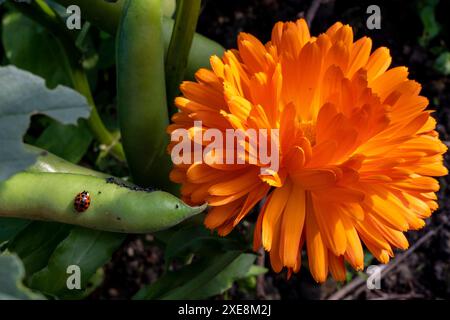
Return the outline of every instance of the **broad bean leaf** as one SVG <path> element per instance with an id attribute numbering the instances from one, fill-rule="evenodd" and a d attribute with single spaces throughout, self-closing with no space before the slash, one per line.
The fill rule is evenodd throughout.
<path id="1" fill-rule="evenodd" d="M 89 281 L 95 274 L 97 270 L 110 260 L 112 254 L 123 242 L 126 235 L 122 234 L 91 230 L 77 227 L 72 230 L 67 238 L 62 241 L 54 251 L 50 258 L 46 267 L 32 276 L 30 283 L 31 287 L 47 294 L 61 298 L 77 298 L 82 297 Z M 81 289 L 68 289 L 67 282 L 69 276 L 68 269 L 69 266 L 75 266 L 79 268 Z"/>
<path id="2" fill-rule="evenodd" d="M 436 8 L 439 3 L 439 0 L 419 0 L 418 3 L 419 14 L 423 25 L 423 31 L 422 35 L 419 39 L 419 44 L 425 47 L 428 46 L 431 41 L 441 32 L 442 27 L 436 19 Z"/>
<path id="3" fill-rule="evenodd" d="M 10 63 L 20 68 L 33 73 L 45 79 L 48 86 L 52 88 L 59 84 L 68 86 L 71 82 L 70 77 L 65 69 L 66 59 L 65 53 L 56 38 L 46 29 L 30 19 L 18 12 L 12 12 L 3 16 L 2 25 L 2 41 L 6 56 Z"/>
<path id="4" fill-rule="evenodd" d="M 16 218 L 0 218 L 0 245 L 5 242 L 9 240 L 15 236 L 27 226 L 30 222 L 29 220 L 20 219 Z"/>
<path id="5" fill-rule="evenodd" d="M 450 53 L 449 51 L 445 51 L 439 55 L 435 61 L 434 66 L 435 69 L 442 74 L 446 76 L 449 76 L 450 74 Z"/>
<path id="6" fill-rule="evenodd" d="M 15 173 L 26 168 L 35 162 L 37 156 L 28 152 L 24 149 L 22 138 L 28 127 L 30 122 L 30 116 L 36 114 L 45 114 L 50 117 L 65 124 L 75 124 L 78 118 L 87 118 L 90 112 L 90 108 L 85 98 L 77 92 L 67 87 L 59 86 L 51 90 L 46 87 L 43 79 L 28 72 L 19 69 L 13 66 L 0 67 L 0 120 L 0 181 L 8 178 Z"/>
<path id="7" fill-rule="evenodd" d="M 220 253 L 213 257 L 203 258 L 196 261 L 191 264 L 186 266 L 179 270 L 168 272 L 154 283 L 142 289 L 135 295 L 134 299 L 157 299 L 172 300 L 195 299 L 204 299 L 222 293 L 230 288 L 235 280 L 246 277 L 256 257 L 254 254 L 244 253 L 237 251 L 230 251 L 225 253 Z"/>
<path id="8" fill-rule="evenodd" d="M 33 144 L 38 147 L 42 148 L 64 159 L 77 164 L 82 158 L 88 149 L 93 139 L 91 132 L 86 122 L 80 119 L 78 126 L 72 125 L 64 125 L 56 121 L 52 120 L 50 124 Z"/>
<path id="9" fill-rule="evenodd" d="M 33 292 L 29 289 L 24 286 L 22 282 L 25 273 L 24 268 L 19 258 L 15 255 L 8 254 L 0 255 L 0 300 L 42 300 L 45 298 L 41 295 Z"/>
<path id="10" fill-rule="evenodd" d="M 185 227 L 173 233 L 173 234 L 168 241 L 165 250 L 165 259 L 166 263 L 170 263 L 173 259 L 183 257 L 187 254 L 194 253 L 198 253 L 204 256 L 211 254 L 216 254 L 220 251 L 236 250 L 243 249 L 240 243 L 231 237 L 225 238 L 219 236 L 206 229 L 203 225 L 196 225 Z"/>
<path id="11" fill-rule="evenodd" d="M 26 269 L 27 277 L 40 270 L 46 266 L 52 253 L 61 241 L 67 237 L 72 227 L 72 226 L 58 223 L 35 221 L 30 224 L 14 237 L 8 245 L 8 250 L 17 254 L 21 259 Z"/>

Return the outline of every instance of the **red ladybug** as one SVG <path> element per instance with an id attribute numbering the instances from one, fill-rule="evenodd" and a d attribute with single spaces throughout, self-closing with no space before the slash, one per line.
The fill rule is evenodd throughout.
<path id="1" fill-rule="evenodd" d="M 76 211 L 81 213 L 82 212 L 86 211 L 89 207 L 91 202 L 89 192 L 85 191 L 84 191 L 76 195 L 74 202 L 74 207 Z"/>

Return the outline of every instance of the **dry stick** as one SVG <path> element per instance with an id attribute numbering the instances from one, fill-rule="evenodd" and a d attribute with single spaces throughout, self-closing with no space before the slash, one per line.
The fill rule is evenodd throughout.
<path id="1" fill-rule="evenodd" d="M 323 0 L 313 0 L 310 6 L 307 11 L 306 16 L 306 20 L 309 27 L 310 27 L 319 8 L 322 1 Z"/>
<path id="2" fill-rule="evenodd" d="M 405 252 L 401 254 L 394 260 L 383 268 L 380 273 L 380 277 L 384 276 L 389 272 L 393 270 L 410 255 L 418 248 L 427 240 L 431 237 L 435 235 L 442 227 L 441 225 L 437 228 L 429 231 L 423 236 L 411 247 Z M 367 288 L 363 287 L 360 287 L 354 292 L 354 296 L 357 296 Z"/>
<path id="3" fill-rule="evenodd" d="M 260 299 L 265 299 L 265 295 L 264 282 L 265 284 L 264 278 L 264 274 L 261 274 L 257 276 L 256 283 L 256 290 L 257 298 Z M 264 267 L 265 263 L 265 251 L 263 247 L 261 247 L 258 252 L 257 263 L 258 266 Z"/>
<path id="4" fill-rule="evenodd" d="M 393 270 L 393 269 L 410 255 L 426 241 L 437 233 L 442 227 L 442 225 L 437 228 L 429 231 L 416 242 L 407 251 L 398 256 L 398 258 L 394 260 L 384 268 L 383 269 L 380 274 L 382 276 L 386 275 L 389 271 Z"/>
<path id="5" fill-rule="evenodd" d="M 383 276 L 394 269 L 411 254 L 418 248 L 427 240 L 431 237 L 435 235 L 442 227 L 441 225 L 437 228 L 429 231 L 423 236 L 412 246 L 405 252 L 401 254 L 394 260 L 390 263 L 380 272 L 380 276 Z M 358 277 L 340 290 L 328 297 L 328 300 L 340 300 L 344 298 L 349 294 L 363 285 L 367 281 L 364 278 Z M 362 290 L 357 290 L 355 294 L 361 291 Z"/>
<path id="6" fill-rule="evenodd" d="M 355 279 L 338 291 L 327 298 L 327 300 L 341 300 L 347 296 L 348 294 L 352 292 L 358 288 L 366 282 L 366 279 L 359 277 Z"/>
<path id="7" fill-rule="evenodd" d="M 413 293 L 409 293 L 407 294 L 385 294 L 384 296 L 377 298 L 371 299 L 374 300 L 398 300 L 417 299 L 421 299 L 425 298 L 425 296 L 421 294 Z"/>
<path id="8" fill-rule="evenodd" d="M 411 248 L 402 254 L 401 254 L 394 260 L 391 263 L 384 267 L 380 273 L 381 277 L 385 275 L 396 267 L 411 254 L 419 247 L 428 239 L 432 236 L 436 234 L 441 227 L 436 228 L 438 229 L 431 230 L 417 241 Z M 354 290 L 353 295 L 357 296 L 367 288 L 361 286 L 367 281 L 363 278 L 357 278 L 348 285 L 349 288 L 345 287 L 341 290 L 337 292 L 333 295 L 329 297 L 329 300 L 336 300 L 344 298 L 348 294 Z M 350 287 L 350 286 L 354 281 L 356 283 Z"/>

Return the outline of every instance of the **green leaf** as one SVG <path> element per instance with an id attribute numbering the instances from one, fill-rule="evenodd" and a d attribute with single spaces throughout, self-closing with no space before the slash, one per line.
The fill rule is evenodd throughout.
<path id="1" fill-rule="evenodd" d="M 31 291 L 31 290 L 25 287 L 22 283 L 24 276 L 24 268 L 20 260 L 16 255 L 5 254 L 0 256 L 0 300 L 24 300 L 39 299 L 43 301 L 44 297 Z"/>
<path id="2" fill-rule="evenodd" d="M 214 257 L 203 258 L 179 270 L 169 272 L 156 281 L 155 283 L 139 291 L 134 298 L 137 299 L 166 299 L 170 300 L 183 299 L 204 299 L 222 293 L 230 288 L 235 280 L 241 279 L 246 276 L 256 257 L 254 254 L 248 254 L 237 251 L 228 251 L 230 252 L 218 254 Z"/>
<path id="3" fill-rule="evenodd" d="M 235 250 L 239 249 L 242 247 L 239 242 L 233 239 L 220 237 L 214 234 L 209 230 L 208 230 L 202 225 L 196 225 L 183 228 L 174 233 L 172 237 L 169 240 L 165 249 L 165 259 L 166 263 L 170 263 L 173 259 L 186 257 L 185 255 L 193 253 L 201 253 L 202 255 L 215 254 L 220 251 Z"/>
<path id="4" fill-rule="evenodd" d="M 240 290 L 247 291 L 249 290 L 253 292 L 256 287 L 256 277 L 260 275 L 264 274 L 268 272 L 268 269 L 257 265 L 252 265 L 246 274 L 242 278 L 238 279 L 237 283 L 239 287 Z"/>
<path id="5" fill-rule="evenodd" d="M 87 284 L 85 289 L 81 291 L 78 295 L 75 294 L 69 298 L 73 299 L 82 299 L 88 296 L 96 290 L 103 282 L 105 278 L 105 274 L 103 268 L 99 268 L 89 280 Z"/>
<path id="6" fill-rule="evenodd" d="M 436 7 L 439 3 L 439 0 L 421 0 L 418 5 L 420 17 L 423 25 L 423 33 L 419 41 L 420 45 L 425 47 L 439 34 L 441 30 L 441 25 L 436 21 L 435 11 Z"/>
<path id="7" fill-rule="evenodd" d="M 18 12 L 13 12 L 4 16 L 2 22 L 3 29 L 2 32 L 2 41 L 8 60 L 13 64 L 22 69 L 29 71 L 46 79 L 48 87 L 54 87 L 59 84 L 70 85 L 70 77 L 65 70 L 65 57 L 57 40 L 48 30 L 37 23 L 29 19 Z"/>
<path id="8" fill-rule="evenodd" d="M 13 66 L 0 67 L 0 129 L 0 148 L 2 151 L 0 154 L 0 181 L 6 179 L 15 173 L 28 167 L 36 161 L 36 155 L 25 151 L 22 138 L 29 125 L 31 115 L 39 113 L 45 114 L 65 124 L 71 123 L 75 124 L 78 118 L 82 117 L 85 118 L 89 116 L 90 108 L 86 100 L 82 95 L 71 89 L 63 86 L 59 86 L 52 90 L 47 88 L 43 79 L 28 72 L 18 69 Z"/>
<path id="9" fill-rule="evenodd" d="M 122 243 L 126 235 L 122 234 L 88 230 L 83 228 L 74 228 L 66 239 L 61 242 L 50 257 L 47 267 L 35 274 L 30 281 L 31 287 L 50 295 L 57 296 L 61 298 L 75 298 L 83 296 L 83 292 L 87 287 L 89 280 L 93 277 L 97 270 L 110 260 L 112 254 Z M 70 275 L 67 272 L 67 268 L 72 265 L 79 266 L 81 273 L 81 290 L 69 290 L 67 287 L 67 280 Z"/>
<path id="10" fill-rule="evenodd" d="M 0 218 L 0 245 L 6 241 L 7 241 L 14 237 L 30 223 L 30 221 L 16 218 Z"/>
<path id="11" fill-rule="evenodd" d="M 47 150 L 62 158 L 74 163 L 78 163 L 86 152 L 93 139 L 91 132 L 86 122 L 80 119 L 78 126 L 72 125 L 64 125 L 52 119 L 50 124 L 39 137 L 35 142 L 34 145 Z"/>
<path id="12" fill-rule="evenodd" d="M 195 295 L 200 299 L 210 297 L 224 292 L 229 289 L 232 285 L 234 281 L 247 277 L 248 272 L 251 267 L 256 259 L 256 255 L 247 253 L 241 255 L 225 268 L 199 291 L 195 292 Z M 169 295 L 173 297 L 180 293 L 176 292 L 174 292 Z M 169 296 L 165 299 L 169 299 Z"/>
<path id="13" fill-rule="evenodd" d="M 8 250 L 17 254 L 23 262 L 28 276 L 43 268 L 47 265 L 48 261 L 54 250 L 62 240 L 68 236 L 71 226 L 63 224 L 37 221 L 30 224 L 14 237 L 8 245 Z"/>
<path id="14" fill-rule="evenodd" d="M 251 277 L 256 276 L 267 273 L 268 271 L 268 269 L 257 265 L 252 265 L 245 276 L 246 277 Z"/>
<path id="15" fill-rule="evenodd" d="M 450 52 L 446 51 L 446 52 L 441 53 L 436 60 L 434 64 L 434 67 L 437 71 L 446 76 L 450 75 Z"/>

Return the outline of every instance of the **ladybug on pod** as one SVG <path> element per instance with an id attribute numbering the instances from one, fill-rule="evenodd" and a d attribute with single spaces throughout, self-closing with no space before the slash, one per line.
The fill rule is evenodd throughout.
<path id="1" fill-rule="evenodd" d="M 91 201 L 89 192 L 85 191 L 81 192 L 82 193 L 77 194 L 74 200 L 74 207 L 76 211 L 80 213 L 85 211 L 89 208 Z"/>

